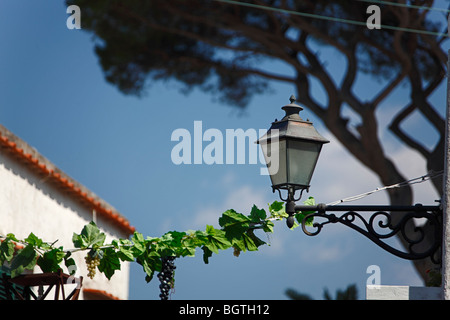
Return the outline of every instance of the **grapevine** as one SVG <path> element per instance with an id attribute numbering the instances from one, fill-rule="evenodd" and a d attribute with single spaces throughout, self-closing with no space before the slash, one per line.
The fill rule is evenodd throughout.
<path id="1" fill-rule="evenodd" d="M 175 258 L 195 256 L 197 248 L 203 252 L 203 260 L 207 265 L 213 254 L 217 254 L 221 251 L 232 248 L 235 257 L 246 251 L 257 251 L 260 246 L 266 243 L 255 234 L 255 230 L 261 230 L 266 233 L 273 233 L 274 221 L 287 218 L 283 202 L 274 201 L 269 207 L 269 214 L 263 209 L 253 206 L 249 215 L 239 213 L 232 209 L 225 211 L 219 219 L 219 228 L 209 225 L 203 230 L 182 232 L 176 231 L 170 231 L 159 237 L 146 237 L 137 231 L 128 239 L 114 239 L 110 244 L 105 243 L 106 236 L 93 221 L 85 225 L 79 234 L 74 233 L 72 239 L 74 249 L 65 249 L 61 246 L 56 246 L 57 241 L 50 243 L 44 241 L 32 233 L 25 240 L 19 240 L 11 233 L 0 237 L 0 267 L 7 263 L 10 267 L 11 278 L 21 274 L 26 270 L 33 270 L 37 264 L 44 273 L 49 272 L 56 272 L 64 266 L 69 270 L 70 275 L 74 275 L 77 269 L 72 254 L 78 251 L 87 251 L 85 261 L 89 278 L 93 279 L 98 271 L 110 279 L 116 271 L 120 269 L 121 262 L 136 262 L 141 265 L 145 274 L 145 280 L 150 283 L 156 271 L 160 282 L 160 299 L 168 300 L 170 291 L 174 286 Z M 299 223 L 294 223 L 292 229 L 298 227 L 307 213 L 298 212 L 295 217 Z M 314 198 L 311 197 L 303 203 L 314 206 Z M 21 248 L 16 248 L 17 244 L 21 244 Z M 311 224 L 312 220 L 305 223 Z"/>

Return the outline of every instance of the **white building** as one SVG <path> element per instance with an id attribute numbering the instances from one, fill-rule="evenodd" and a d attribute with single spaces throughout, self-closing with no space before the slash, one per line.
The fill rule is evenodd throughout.
<path id="1" fill-rule="evenodd" d="M 15 234 L 18 239 L 24 239 L 32 232 L 37 236 L 50 243 L 58 240 L 57 244 L 67 249 L 73 248 L 72 238 L 73 232 L 80 233 L 84 225 L 93 220 L 107 236 L 107 244 L 114 238 L 127 238 L 135 231 L 127 220 L 110 205 L 60 170 L 47 159 L 26 143 L 0 124 L 0 235 L 11 233 Z M 83 251 L 72 254 L 78 267 L 76 276 L 83 276 L 83 283 L 79 299 L 128 299 L 129 289 L 129 264 L 122 262 L 121 270 L 116 272 L 110 280 L 98 272 L 92 280 L 88 278 L 84 258 L 87 252 Z M 36 266 L 34 273 L 41 273 L 40 267 Z"/>

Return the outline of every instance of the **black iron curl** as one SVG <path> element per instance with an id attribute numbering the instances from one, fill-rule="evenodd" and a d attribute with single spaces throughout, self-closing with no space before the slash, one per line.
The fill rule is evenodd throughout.
<path id="1" fill-rule="evenodd" d="M 309 236 L 314 236 L 320 233 L 324 225 L 331 223 L 340 223 L 349 227 L 365 236 L 379 246 L 389 252 L 401 258 L 412 260 L 418 260 L 430 257 L 433 263 L 437 264 L 441 264 L 440 250 L 442 238 L 442 225 L 440 221 L 442 211 L 439 206 L 424 206 L 420 205 L 412 206 L 327 206 L 322 204 L 317 206 L 295 206 L 296 211 L 318 211 L 307 215 L 303 218 L 302 225 L 303 232 Z M 398 249 L 393 247 L 384 241 L 399 234 L 401 234 L 406 243 L 406 247 L 404 251 Z M 424 228 L 414 224 L 414 219 L 425 219 L 427 223 L 431 226 L 431 232 L 425 233 Z M 325 219 L 325 222 L 314 222 L 312 226 L 315 230 L 310 232 L 306 227 L 306 221 L 312 217 L 317 218 Z M 402 215 L 398 222 L 394 225 L 392 213 L 396 211 Z M 374 213 L 367 219 L 355 211 L 370 211 Z M 329 214 L 325 211 L 348 211 L 339 217 L 334 214 Z"/>

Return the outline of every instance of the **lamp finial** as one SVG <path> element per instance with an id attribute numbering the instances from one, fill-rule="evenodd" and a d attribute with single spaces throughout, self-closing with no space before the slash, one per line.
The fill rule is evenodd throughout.
<path id="1" fill-rule="evenodd" d="M 296 101 L 296 97 L 293 95 L 291 95 L 289 99 L 291 103 L 291 104 L 295 102 Z"/>

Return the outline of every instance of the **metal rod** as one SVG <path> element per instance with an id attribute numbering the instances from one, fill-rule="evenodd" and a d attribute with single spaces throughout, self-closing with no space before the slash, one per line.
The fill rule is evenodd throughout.
<path id="1" fill-rule="evenodd" d="M 320 204 L 315 206 L 299 205 L 295 205 L 295 212 L 300 211 L 304 212 L 313 211 L 321 211 L 319 212 L 332 211 L 407 211 L 411 212 L 422 211 L 440 211 L 440 205 L 423 205 L 419 204 L 412 206 L 402 206 L 398 205 L 394 206 L 388 205 L 330 205 Z"/>

